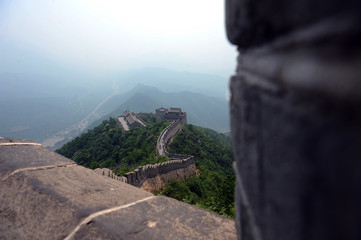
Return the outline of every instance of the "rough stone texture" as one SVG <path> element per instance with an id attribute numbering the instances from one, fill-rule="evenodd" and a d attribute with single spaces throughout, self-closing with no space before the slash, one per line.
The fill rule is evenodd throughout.
<path id="1" fill-rule="evenodd" d="M 129 203 L 147 197 L 151 195 L 132 186 L 108 178 L 104 178 L 95 174 L 92 170 L 76 165 L 71 165 L 67 167 L 57 167 L 46 169 L 27 171 L 21 171 L 1 181 L 0 202 L 0 239 L 61 239 L 71 232 L 80 220 L 94 212 Z M 26 157 L 32 155 L 32 151 L 38 151 L 38 147 L 22 146 L 22 149 L 17 156 L 22 157 L 25 166 L 34 159 Z M 42 152 L 44 160 L 48 152 L 47 162 L 51 163 L 54 153 L 44 148 Z M 7 164 L 12 162 L 12 158 L 5 157 L 1 153 L 2 167 L 6 167 Z M 0 146 L 0 153 L 6 152 L 6 148 L 14 148 L 8 146 L 4 147 Z M 1 179 L 5 175 L 0 175 Z M 48 164 L 45 161 L 43 165 Z"/>
<path id="2" fill-rule="evenodd" d="M 21 140 L 10 139 L 14 145 L 1 145 L 10 141 L 0 139 L 0 156 L 1 168 L 10 170 L 0 172 L 0 239 L 114 239 L 119 239 L 120 233 L 135 239 L 154 239 L 171 234 L 180 239 L 185 228 L 190 239 L 197 239 L 201 234 L 216 239 L 222 239 L 225 231 L 229 231 L 226 236 L 235 237 L 235 230 L 234 221 L 198 208 L 167 198 L 160 198 L 133 186 L 99 174 L 94 171 L 77 165 L 70 160 L 48 150 L 33 142 L 28 142 Z M 197 220 L 196 226 L 191 220 L 194 214 Z M 153 223 L 147 220 L 155 219 L 159 225 Z M 210 234 L 208 228 L 215 229 Z M 118 220 L 109 220 L 108 216 Z M 174 213 L 180 213 L 179 217 Z M 140 228 L 145 232 L 139 232 Z M 90 227 L 89 232 L 85 229 Z"/>
<path id="3" fill-rule="evenodd" d="M 192 164 L 187 167 L 183 168 L 180 168 L 176 170 L 168 172 L 164 174 L 157 175 L 156 177 L 152 178 L 147 178 L 140 187 L 142 189 L 152 193 L 155 191 L 165 187 L 165 184 L 171 179 L 177 179 L 183 182 L 187 179 L 192 175 L 196 174 L 196 168 L 195 164 Z"/>
<path id="4" fill-rule="evenodd" d="M 361 152 L 361 50 L 360 31 L 361 27 L 359 11 L 359 1 L 262 1 L 239 1 L 227 0 L 227 30 L 230 41 L 238 45 L 240 52 L 236 74 L 231 79 L 231 129 L 237 175 L 236 198 L 236 222 L 239 240 L 334 239 L 361 239 L 360 223 L 361 219 L 361 164 L 360 160 Z"/>
<path id="5" fill-rule="evenodd" d="M 235 239 L 234 221 L 228 218 L 222 217 L 215 214 L 169 198 L 163 197 L 157 197 L 148 201 L 142 202 L 134 206 L 95 218 L 88 224 L 81 228 L 75 236 L 75 239 L 142 239 L 146 240 L 151 239 L 222 239 Z M 129 219 L 130 214 L 133 218 Z"/>
<path id="6" fill-rule="evenodd" d="M 2 138 L 0 141 L 0 166 L 0 174 L 1 178 L 7 177 L 15 171 L 19 169 L 28 168 L 33 168 L 57 166 L 65 166 L 71 164 L 75 164 L 73 161 L 53 152 L 47 150 L 39 145 L 31 145 L 36 143 L 32 141 L 22 140 L 14 142 L 15 140 L 7 139 Z M 8 144 L 13 143 L 12 145 L 1 146 L 4 142 Z M 15 145 L 20 143 L 25 145 Z M 11 161 L 7 160 L 11 159 Z"/>

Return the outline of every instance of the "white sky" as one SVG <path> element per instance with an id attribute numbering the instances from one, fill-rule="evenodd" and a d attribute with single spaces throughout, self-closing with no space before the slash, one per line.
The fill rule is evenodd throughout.
<path id="1" fill-rule="evenodd" d="M 236 49 L 227 42 L 224 26 L 224 0 L 67 0 L 0 0 L 0 72 L 15 72 L 19 71 L 29 73 L 40 71 L 46 65 L 50 69 L 58 68 L 89 72 L 96 74 L 105 74 L 130 69 L 150 66 L 155 67 L 163 67 L 176 70 L 216 74 L 229 77 L 233 72 L 235 67 Z"/>

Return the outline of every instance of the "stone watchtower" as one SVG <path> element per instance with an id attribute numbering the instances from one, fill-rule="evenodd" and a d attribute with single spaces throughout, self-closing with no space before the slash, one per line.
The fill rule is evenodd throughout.
<path id="1" fill-rule="evenodd" d="M 187 116 L 186 112 L 182 112 L 181 108 L 172 108 L 172 106 L 169 110 L 165 108 L 160 108 L 156 109 L 156 116 L 161 119 L 172 122 L 172 121 L 179 120 L 183 122 L 183 125 L 187 124 Z"/>
<path id="2" fill-rule="evenodd" d="M 164 119 L 165 119 L 165 115 L 168 110 L 168 109 L 161 107 L 163 108 L 160 108 L 156 109 L 156 114 L 159 118 Z"/>

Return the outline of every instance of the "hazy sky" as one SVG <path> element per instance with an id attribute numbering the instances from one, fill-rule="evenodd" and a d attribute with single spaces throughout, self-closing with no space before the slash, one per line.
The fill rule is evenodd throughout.
<path id="1" fill-rule="evenodd" d="M 97 75 L 143 67 L 163 67 L 176 70 L 216 74 L 228 77 L 235 69 L 236 49 L 227 42 L 224 27 L 224 0 L 218 0 L 59 0 L 0 0 L 0 72 L 21 72 L 25 74 L 64 71 L 79 71 Z"/>

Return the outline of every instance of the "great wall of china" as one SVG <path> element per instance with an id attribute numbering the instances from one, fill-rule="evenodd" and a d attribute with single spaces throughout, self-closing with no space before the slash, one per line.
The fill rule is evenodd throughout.
<path id="1" fill-rule="evenodd" d="M 168 145 L 184 125 L 187 123 L 186 114 L 184 113 L 181 117 L 171 122 L 171 124 L 162 131 L 157 140 L 156 152 L 158 156 L 165 156 L 171 159 L 170 161 L 150 165 L 140 166 L 133 171 L 125 174 L 121 177 L 117 176 L 109 169 L 96 169 L 95 171 L 99 174 L 124 182 L 151 192 L 158 190 L 164 187 L 166 182 L 170 179 L 173 178 L 183 181 L 196 173 L 196 169 L 194 156 L 168 153 L 167 148 Z"/>

